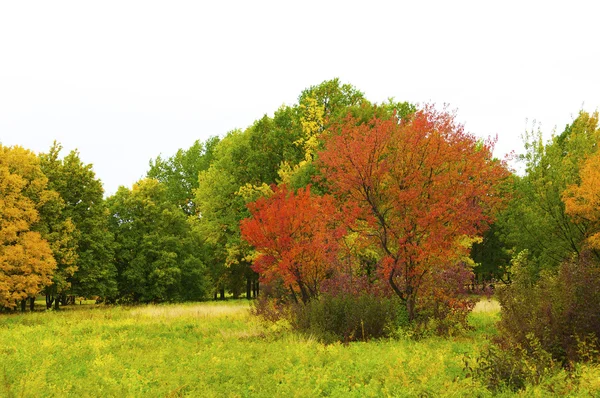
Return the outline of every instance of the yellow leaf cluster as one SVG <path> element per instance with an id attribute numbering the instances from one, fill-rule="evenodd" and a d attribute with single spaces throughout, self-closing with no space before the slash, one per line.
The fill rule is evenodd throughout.
<path id="1" fill-rule="evenodd" d="M 263 182 L 261 185 L 255 185 L 247 183 L 240 187 L 236 193 L 236 194 L 240 196 L 247 202 L 252 202 L 256 200 L 260 197 L 266 197 L 271 196 L 273 192 L 270 186 Z"/>
<path id="2" fill-rule="evenodd" d="M 305 154 L 305 160 L 308 162 L 312 161 L 318 149 L 319 141 L 318 139 L 323 129 L 324 121 L 324 107 L 320 105 L 315 97 L 307 97 L 300 105 L 300 107 L 303 111 L 303 115 L 301 118 L 301 124 L 303 135 L 303 137 L 296 141 L 295 144 L 303 147 Z"/>
<path id="3" fill-rule="evenodd" d="M 308 97 L 300 104 L 300 108 L 303 114 L 300 120 L 303 136 L 294 142 L 295 145 L 302 147 L 304 154 L 304 159 L 292 167 L 287 161 L 282 162 L 278 171 L 281 184 L 289 184 L 295 173 L 313 161 L 319 148 L 319 135 L 322 133 L 324 124 L 324 107 L 313 97 Z"/>
<path id="4" fill-rule="evenodd" d="M 51 284 L 51 277 L 56 264 L 49 245 L 38 232 L 33 232 L 31 228 L 39 218 L 37 207 L 41 205 L 46 198 L 45 189 L 47 180 L 41 171 L 37 157 L 31 152 L 19 147 L 4 147 L 0 145 L 0 307 L 13 308 L 19 300 L 34 296 L 45 286 Z"/>
<path id="5" fill-rule="evenodd" d="M 578 185 L 572 185 L 567 188 L 563 195 L 563 199 L 566 209 L 566 213 L 573 217 L 576 221 L 585 222 L 589 225 L 589 230 L 587 238 L 587 242 L 591 248 L 600 250 L 600 152 L 597 152 L 587 159 L 580 171 L 581 183 Z"/>

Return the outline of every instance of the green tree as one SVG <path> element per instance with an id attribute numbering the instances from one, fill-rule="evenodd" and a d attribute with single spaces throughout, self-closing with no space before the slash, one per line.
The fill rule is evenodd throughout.
<path id="1" fill-rule="evenodd" d="M 250 294 L 251 286 L 257 282 L 257 276 L 250 268 L 249 256 L 251 249 L 240 237 L 239 222 L 250 215 L 245 205 L 254 198 L 249 192 L 264 190 L 270 185 L 278 182 L 281 164 L 285 162 L 294 166 L 304 158 L 302 148 L 295 143 L 302 135 L 298 107 L 283 106 L 276 111 L 273 117 L 264 116 L 244 131 L 235 130 L 227 134 L 219 143 L 215 149 L 214 160 L 209 169 L 200 173 L 199 186 L 196 192 L 195 200 L 200 218 L 200 228 L 212 247 L 211 272 L 217 288 L 223 297 L 226 288 L 236 297 L 240 294 L 246 281 L 246 294 Z"/>
<path id="2" fill-rule="evenodd" d="M 40 219 L 35 228 L 50 245 L 55 260 L 57 265 L 52 277 L 52 284 L 48 286 L 43 290 L 46 297 L 46 307 L 51 309 L 53 302 L 57 311 L 61 301 L 61 297 L 66 295 L 71 286 L 70 279 L 77 270 L 77 231 L 70 217 L 67 217 L 64 211 L 65 207 L 65 202 L 56 191 L 50 191 L 48 198 L 40 209 Z"/>
<path id="3" fill-rule="evenodd" d="M 252 175 L 246 171 L 248 160 L 246 155 L 250 153 L 248 136 L 238 130 L 230 132 L 219 144 L 216 153 L 216 159 L 209 169 L 200 173 L 199 180 L 199 187 L 196 191 L 195 200 L 199 214 L 199 230 L 206 237 L 206 241 L 211 247 L 210 271 L 215 284 L 215 289 L 221 291 L 222 298 L 227 287 L 235 296 L 241 291 L 243 284 L 240 274 L 245 274 L 244 267 L 240 267 L 240 261 L 244 266 L 244 253 L 239 252 L 240 245 L 239 222 L 248 215 L 245 205 L 245 199 L 237 193 Z"/>
<path id="4" fill-rule="evenodd" d="M 169 200 L 166 188 L 158 180 L 144 179 L 135 184 L 131 190 L 121 186 L 116 194 L 107 199 L 110 211 L 110 226 L 115 236 L 116 246 L 115 256 L 118 273 L 119 297 L 124 300 L 136 302 L 169 301 L 191 299 L 202 299 L 205 295 L 207 282 L 207 273 L 199 251 L 200 241 L 185 213 Z"/>
<path id="5" fill-rule="evenodd" d="M 583 161 L 597 150 L 597 144 L 600 140 L 600 129 L 598 125 L 598 113 L 591 114 L 581 111 L 578 117 L 559 135 L 554 136 L 544 145 L 540 132 L 526 134 L 526 154 L 521 157 L 525 164 L 525 176 L 514 179 L 514 198 L 507 209 L 499 218 L 498 223 L 505 243 L 517 253 L 527 249 L 531 257 L 530 264 L 538 269 L 547 267 L 555 268 L 562 262 L 569 259 L 573 253 L 579 255 L 586 232 L 587 223 L 574 223 L 572 219 L 566 212 L 562 197 L 563 193 L 567 187 L 580 182 L 580 169 Z"/>
<path id="6" fill-rule="evenodd" d="M 474 242 L 471 251 L 471 257 L 476 264 L 474 271 L 477 282 L 483 285 L 497 281 L 509 283 L 510 279 L 509 266 L 510 268 L 511 253 L 502 241 L 497 224 L 492 224 L 488 230 L 484 233 L 480 242 Z"/>
<path id="7" fill-rule="evenodd" d="M 334 79 L 322 82 L 318 85 L 310 87 L 304 90 L 299 97 L 298 104 L 304 104 L 308 98 L 315 98 L 317 102 L 323 109 L 324 120 L 333 122 L 339 121 L 347 115 L 350 109 L 359 107 L 363 104 L 368 104 L 364 94 L 350 84 L 342 84 L 338 77 Z"/>
<path id="8" fill-rule="evenodd" d="M 150 168 L 146 177 L 155 179 L 159 181 L 165 186 L 169 200 L 181 208 L 186 214 L 191 215 L 195 213 L 194 196 L 193 192 L 198 186 L 198 176 L 200 172 L 208 169 L 214 158 L 214 151 L 217 145 L 220 141 L 218 137 L 212 137 L 204 142 L 197 140 L 188 150 L 179 149 L 176 154 L 164 160 L 160 155 L 155 159 L 150 161 Z"/>
<path id="9" fill-rule="evenodd" d="M 58 192 L 63 203 L 59 218 L 66 220 L 71 220 L 74 225 L 74 231 L 77 259 L 76 263 L 77 268 L 75 272 L 68 275 L 66 279 L 70 286 L 68 290 L 60 291 L 61 301 L 65 303 L 68 294 L 87 297 L 96 296 L 113 296 L 116 292 L 116 269 L 113 261 L 114 253 L 114 239 L 108 228 L 107 208 L 103 196 L 104 192 L 101 181 L 96 177 L 91 164 L 84 164 L 81 160 L 77 151 L 72 151 L 61 160 L 60 155 L 62 146 L 55 142 L 48 152 L 40 155 L 42 169 L 49 179 L 49 187 Z"/>

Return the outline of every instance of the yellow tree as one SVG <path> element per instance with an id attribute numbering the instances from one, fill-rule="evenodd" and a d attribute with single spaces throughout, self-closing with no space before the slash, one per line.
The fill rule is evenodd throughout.
<path id="1" fill-rule="evenodd" d="M 47 180 L 40 168 L 37 156 L 33 153 L 20 147 L 5 147 L 0 145 L 0 307 L 14 308 L 20 300 L 23 304 L 28 297 L 33 297 L 40 292 L 43 287 L 52 283 L 51 278 L 56 265 L 50 246 L 38 233 L 31 229 L 39 219 L 38 209 L 47 201 L 51 194 L 46 188 Z"/>
<path id="2" fill-rule="evenodd" d="M 581 169 L 580 174 L 581 181 L 579 185 L 571 185 L 564 191 L 563 198 L 566 209 L 566 213 L 572 217 L 577 222 L 586 224 L 586 242 L 593 250 L 600 250 L 600 152 L 597 152 L 587 159 Z"/>

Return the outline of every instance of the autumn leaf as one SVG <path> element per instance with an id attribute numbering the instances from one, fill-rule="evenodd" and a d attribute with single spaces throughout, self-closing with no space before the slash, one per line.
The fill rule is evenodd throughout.
<path id="1" fill-rule="evenodd" d="M 316 196 L 311 194 L 310 186 L 293 192 L 284 185 L 276 188 L 272 196 L 261 198 L 248 205 L 252 217 L 241 221 L 242 237 L 258 251 L 254 261 L 253 268 L 266 282 L 280 278 L 295 292 L 300 292 L 302 301 L 306 302 L 319 293 L 321 284 L 336 262 L 339 244 L 343 231 L 335 221 L 335 206 L 332 196 Z"/>
<path id="2" fill-rule="evenodd" d="M 509 174 L 505 166 L 491 157 L 492 143 L 479 141 L 457 124 L 450 113 L 436 110 L 431 106 L 426 106 L 408 118 L 371 119 L 369 123 L 361 123 L 350 115 L 341 123 L 333 125 L 325 135 L 324 150 L 318 154 L 318 164 L 331 191 L 344 208 L 347 226 L 371 240 L 372 245 L 380 249 L 380 272 L 389 282 L 394 291 L 406 302 L 410 317 L 414 317 L 415 302 L 425 274 L 433 268 L 445 266 L 447 258 L 456 258 L 467 249 L 455 243 L 463 236 L 474 236 L 482 233 L 494 215 L 494 210 L 505 202 L 499 191 L 500 184 Z"/>
<path id="3" fill-rule="evenodd" d="M 588 224 L 586 236 L 586 240 L 590 247 L 600 251 L 600 152 L 597 152 L 587 159 L 580 171 L 581 183 L 578 185 L 570 185 L 565 191 L 563 195 L 563 200 L 565 204 L 567 214 L 573 217 L 576 221 Z"/>
<path id="4" fill-rule="evenodd" d="M 38 208 L 43 205 L 48 193 L 46 189 L 47 180 L 40 168 L 39 162 L 35 154 L 20 147 L 4 147 L 0 145 L 0 307 L 14 308 L 18 301 L 37 295 L 43 287 L 52 284 L 51 278 L 56 265 L 50 246 L 46 240 L 42 239 L 40 233 L 31 230 L 39 219 Z"/>

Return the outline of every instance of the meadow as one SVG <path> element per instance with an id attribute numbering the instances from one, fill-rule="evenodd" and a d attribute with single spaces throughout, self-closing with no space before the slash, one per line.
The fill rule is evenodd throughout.
<path id="1" fill-rule="evenodd" d="M 399 334 L 396 338 L 363 342 L 324 345 L 309 336 L 302 336 L 290 330 L 285 323 L 263 324 L 249 313 L 250 304 L 244 301 L 201 303 L 128 307 L 92 305 L 73 306 L 65 310 L 0 316 L 0 397 L 7 397 L 262 397 L 303 397 L 326 396 L 342 397 L 417 396 L 438 396 L 467 397 L 492 395 L 483 382 L 468 376 L 464 363 L 482 351 L 495 331 L 494 324 L 500 315 L 497 302 L 482 301 L 470 316 L 471 330 L 456 336 L 443 338 L 434 336 L 417 339 Z M 552 375 L 548 381 L 521 392 L 521 396 L 573 396 L 600 395 L 600 370 L 593 366 L 580 366 L 576 378 L 565 373 Z M 513 395 L 507 391 L 500 396 Z"/>

